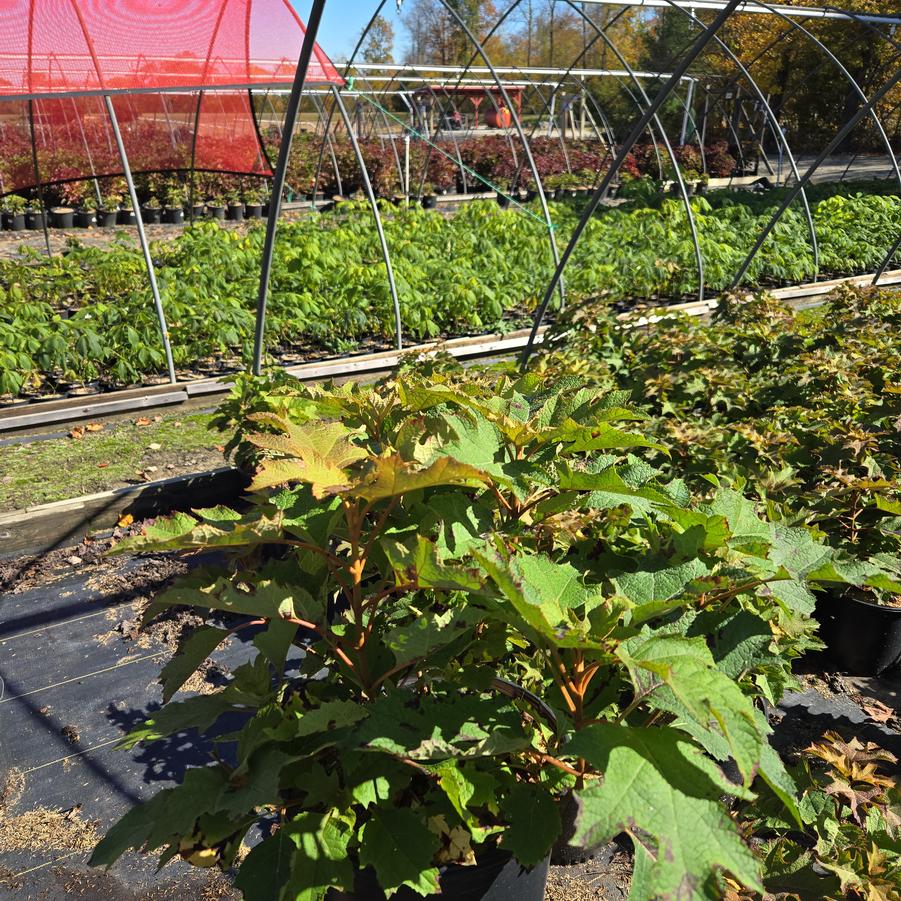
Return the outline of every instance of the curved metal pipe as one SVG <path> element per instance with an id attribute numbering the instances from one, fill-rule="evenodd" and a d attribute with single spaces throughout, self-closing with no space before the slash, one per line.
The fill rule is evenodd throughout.
<path id="1" fill-rule="evenodd" d="M 696 223 L 689 196 L 679 164 L 667 134 L 658 116 L 654 113 L 652 120 L 659 131 L 667 153 L 670 159 L 686 215 L 690 234 L 693 244 L 698 275 L 698 301 L 704 301 L 704 267 L 703 256 L 700 246 Z M 595 38 L 585 47 L 580 55 L 567 71 L 567 78 L 576 64 L 594 44 L 597 40 L 602 39 L 626 71 L 646 105 L 650 107 L 651 101 L 639 79 L 618 48 L 603 29 L 599 28 L 588 16 L 584 18 L 597 32 Z M 582 13 L 571 0 L 566 0 L 567 4 L 579 14 Z M 654 131 L 650 129 L 653 141 Z M 642 104 L 637 104 L 640 111 Z"/>
<path id="2" fill-rule="evenodd" d="M 800 177 L 795 159 L 788 142 L 783 133 L 765 95 L 750 73 L 723 40 L 717 35 L 713 39 L 735 64 L 747 80 L 753 91 L 763 106 L 773 134 L 777 141 L 781 139 L 793 174 L 797 181 Z M 815 281 L 819 270 L 819 250 L 813 218 L 806 192 L 802 190 L 801 196 L 808 228 L 814 259 L 814 279 Z M 702 24 L 698 18 L 688 10 L 675 6 L 697 24 Z"/>
<path id="3" fill-rule="evenodd" d="M 537 334 L 555 289 L 564 269 L 588 222 L 600 203 L 610 183 L 630 150 L 659 109 L 678 85 L 682 77 L 697 57 L 702 52 L 742 0 L 729 0 L 692 45 L 639 121 L 634 126 L 607 173 L 583 211 L 534 318 L 532 330 L 521 357 L 521 368 L 525 367 L 531 354 Z"/>
<path id="4" fill-rule="evenodd" d="M 104 100 L 119 153 L 134 213 L 139 240 L 144 258 L 160 330 L 170 383 L 175 384 L 177 379 L 164 309 L 159 291 L 152 259 L 144 227 L 136 190 L 123 140 L 112 100 L 109 95 L 105 95 Z"/>
<path id="5" fill-rule="evenodd" d="M 332 93 L 349 135 L 357 161 L 360 167 L 365 190 L 371 206 L 386 268 L 388 281 L 394 309 L 396 337 L 396 345 L 398 350 L 402 350 L 402 327 L 400 307 L 390 254 L 383 228 L 377 201 L 369 177 L 364 157 L 352 128 L 352 123 L 337 86 L 332 85 Z"/>
<path id="6" fill-rule="evenodd" d="M 453 17 L 482 57 L 490 71 L 506 106 L 510 111 L 513 123 L 536 184 L 537 193 L 546 225 L 553 258 L 557 269 L 560 270 L 560 257 L 555 236 L 554 226 L 551 220 L 547 200 L 534 159 L 519 118 L 495 69 L 483 46 L 475 37 L 472 32 L 454 8 L 449 4 L 448 0 L 440 0 L 441 4 Z M 559 287 L 561 307 L 565 301 L 565 291 L 562 279 L 558 275 L 555 279 L 555 288 Z"/>
<path id="7" fill-rule="evenodd" d="M 855 113 L 821 152 L 794 189 L 789 193 L 767 224 L 739 269 L 730 286 L 733 289 L 738 286 L 755 256 L 779 219 L 809 181 L 814 173 L 824 161 L 870 111 L 901 79 L 901 70 L 899 70 Z"/>
<path id="8" fill-rule="evenodd" d="M 252 362 L 253 375 L 260 375 L 264 340 L 268 294 L 274 250 L 274 245 L 292 139 L 304 86 L 326 0 L 313 0 L 287 107 L 277 163 L 273 179 L 260 273 Z"/>

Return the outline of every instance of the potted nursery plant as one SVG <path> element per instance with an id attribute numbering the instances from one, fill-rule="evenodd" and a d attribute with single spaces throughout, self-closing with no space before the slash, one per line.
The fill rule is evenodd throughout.
<path id="1" fill-rule="evenodd" d="M 74 227 L 74 219 L 75 209 L 71 207 L 58 206 L 51 209 L 51 224 L 53 228 L 60 229 L 70 229 Z"/>
<path id="2" fill-rule="evenodd" d="M 208 208 L 205 202 L 194 202 L 186 205 L 185 210 L 195 220 L 203 217 L 208 214 Z"/>
<path id="3" fill-rule="evenodd" d="M 136 224 L 136 214 L 132 206 L 130 195 L 127 193 L 122 196 L 117 217 L 117 224 L 127 226 Z"/>
<path id="4" fill-rule="evenodd" d="M 422 186 L 422 193 L 421 204 L 424 209 L 435 209 L 437 206 L 437 197 L 434 190 L 434 186 L 429 182 L 425 182 Z"/>
<path id="5" fill-rule="evenodd" d="M 210 196 L 206 202 L 206 207 L 207 215 L 211 218 L 218 221 L 224 221 L 226 214 L 226 202 L 222 195 L 216 194 Z"/>
<path id="6" fill-rule="evenodd" d="M 143 221 L 147 224 L 160 224 L 162 220 L 162 208 L 158 198 L 154 195 L 150 195 L 142 206 L 142 215 Z"/>
<path id="7" fill-rule="evenodd" d="M 564 194 L 562 180 L 562 175 L 558 174 L 546 177 L 543 182 L 548 200 L 561 200 Z"/>
<path id="8" fill-rule="evenodd" d="M 625 831 L 634 841 L 641 897 L 675 897 L 687 884 L 725 890 L 725 878 L 760 892 L 760 864 L 729 815 L 723 795 L 751 796 L 757 783 L 770 785 L 793 816 L 792 783 L 767 741 L 768 725 L 754 707 L 758 674 L 787 679 L 792 648 L 811 629 L 784 607 L 802 586 L 796 562 L 811 571 L 824 552 L 804 529 L 774 528 L 740 494 L 722 487 L 705 504 L 690 500 L 681 481 L 667 482 L 628 452 L 654 443 L 626 426 L 633 416 L 616 397 L 559 379 L 411 370 L 375 386 L 309 390 L 281 381 L 240 379 L 219 421 L 238 428 L 230 446 L 244 464 L 255 466 L 250 510 L 242 514 L 219 506 L 155 522 L 119 550 L 146 551 L 217 549 L 218 561 L 196 571 L 150 605 L 150 617 L 176 604 L 211 611 L 211 622 L 190 636 L 161 674 L 166 705 L 128 736 L 127 746 L 211 726 L 226 713 L 244 723 L 212 766 L 188 770 L 182 783 L 131 809 L 97 846 L 91 863 L 110 866 L 127 848 L 144 848 L 200 866 L 238 867 L 236 885 L 247 899 L 366 899 L 410 891 L 428 898 L 540 901 L 550 849 L 558 840 L 591 847 Z M 178 701 L 171 699 L 214 648 L 242 633 L 257 653 L 222 690 Z M 242 839 L 252 827 L 267 836 L 237 863 Z M 754 634 L 754 657 L 731 653 L 740 637 Z M 736 781 L 728 781 L 714 761 L 731 758 Z M 560 808 L 579 810 L 563 831 Z"/>
<path id="9" fill-rule="evenodd" d="M 102 197 L 100 206 L 97 212 L 97 224 L 101 227 L 112 227 L 117 225 L 120 196 L 115 194 L 107 194 Z"/>
<path id="10" fill-rule="evenodd" d="M 573 198 L 577 196 L 578 191 L 582 184 L 581 178 L 575 173 L 568 172 L 561 175 L 559 184 L 564 197 Z"/>
<path id="11" fill-rule="evenodd" d="M 243 196 L 245 208 L 245 214 L 248 219 L 260 219 L 263 215 L 263 207 L 264 193 L 260 188 L 256 187 L 245 190 Z"/>
<path id="12" fill-rule="evenodd" d="M 89 208 L 86 196 L 76 209 L 73 219 L 75 227 L 80 228 L 89 228 L 96 225 L 96 214 L 94 210 Z"/>
<path id="13" fill-rule="evenodd" d="M 239 222 L 244 220 L 245 209 L 243 201 L 239 193 L 236 191 L 230 193 L 227 198 L 227 217 L 229 221 L 234 221 Z"/>
<path id="14" fill-rule="evenodd" d="M 37 208 L 33 205 L 36 201 L 32 200 L 27 203 L 25 210 L 25 228 L 32 230 L 42 229 L 46 222 L 46 211 L 42 209 Z"/>
<path id="15" fill-rule="evenodd" d="M 27 201 L 24 197 L 14 194 L 9 194 L 2 197 L 2 207 L 3 227 L 13 231 L 21 231 L 25 229 L 25 212 L 27 205 Z"/>
<path id="16" fill-rule="evenodd" d="M 53 207 L 51 211 L 51 223 L 54 228 L 69 229 L 74 226 L 75 211 L 83 204 L 87 186 L 84 181 L 64 182 L 60 187 L 60 195 L 61 205 Z"/>
<path id="17" fill-rule="evenodd" d="M 184 189 L 180 184 L 172 183 L 166 189 L 164 197 L 163 217 L 163 222 L 167 224 L 180 225 L 184 223 Z"/>

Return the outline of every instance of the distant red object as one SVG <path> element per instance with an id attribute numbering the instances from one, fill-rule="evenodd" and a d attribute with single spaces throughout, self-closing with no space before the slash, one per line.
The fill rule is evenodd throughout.
<path id="1" fill-rule="evenodd" d="M 479 109 L 483 101 L 489 98 L 493 109 L 485 115 L 485 121 L 491 127 L 509 127 L 512 123 L 512 114 L 506 106 L 507 99 L 513 104 L 519 114 L 521 114 L 523 86 L 506 85 L 503 91 L 496 85 L 444 85 L 436 84 L 417 89 L 414 94 L 419 103 L 428 107 L 437 100 L 443 103 L 449 98 L 466 98 L 472 105 L 474 112 L 473 128 L 479 127 Z M 501 118 L 492 118 L 498 110 L 502 113 Z M 493 123 L 501 121 L 507 124 L 499 125 Z"/>
<path id="2" fill-rule="evenodd" d="M 490 127 L 497 128 L 509 128 L 512 124 L 512 115 L 510 111 L 507 107 L 500 107 L 499 109 L 486 112 L 485 117 L 486 124 Z"/>

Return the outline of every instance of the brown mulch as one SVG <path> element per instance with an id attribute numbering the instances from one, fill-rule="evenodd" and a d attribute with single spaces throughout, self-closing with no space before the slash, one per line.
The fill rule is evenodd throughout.
<path id="1" fill-rule="evenodd" d="M 6 771 L 0 784 L 0 817 L 4 816 L 6 811 L 12 808 L 18 801 L 24 791 L 25 781 L 24 774 L 17 768 L 12 768 Z"/>
<path id="2" fill-rule="evenodd" d="M 242 894 L 232 887 L 226 876 L 217 871 L 202 873 L 192 870 L 190 881 L 170 880 L 147 891 L 136 891 L 126 887 L 113 875 L 98 871 L 75 869 L 60 866 L 53 870 L 54 879 L 64 888 L 67 898 L 112 901 L 189 901 L 238 901 Z"/>
<path id="3" fill-rule="evenodd" d="M 50 810 L 42 806 L 15 816 L 0 813 L 0 853 L 19 851 L 91 851 L 100 839 L 94 824 L 80 819 L 78 807 L 65 811 Z"/>
<path id="4" fill-rule="evenodd" d="M 545 901 L 607 901 L 624 901 L 628 897 L 631 880 L 632 866 L 632 856 L 621 850 L 608 862 L 589 860 L 579 864 L 562 866 L 554 866 L 550 868 L 545 896 Z"/>

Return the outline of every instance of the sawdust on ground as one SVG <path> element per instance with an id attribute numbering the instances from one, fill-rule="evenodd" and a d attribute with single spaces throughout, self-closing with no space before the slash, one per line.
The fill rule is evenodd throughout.
<path id="1" fill-rule="evenodd" d="M 39 807 L 15 816 L 0 812 L 0 853 L 20 851 L 44 851 L 48 850 L 71 851 L 91 851 L 99 840 L 94 824 L 82 820 L 77 809 L 58 811 Z"/>
<path id="2" fill-rule="evenodd" d="M 626 901 L 630 888 L 632 864 L 631 855 L 619 851 L 610 862 L 601 863 L 590 860 L 575 865 L 551 866 L 545 894 L 545 901 Z"/>

